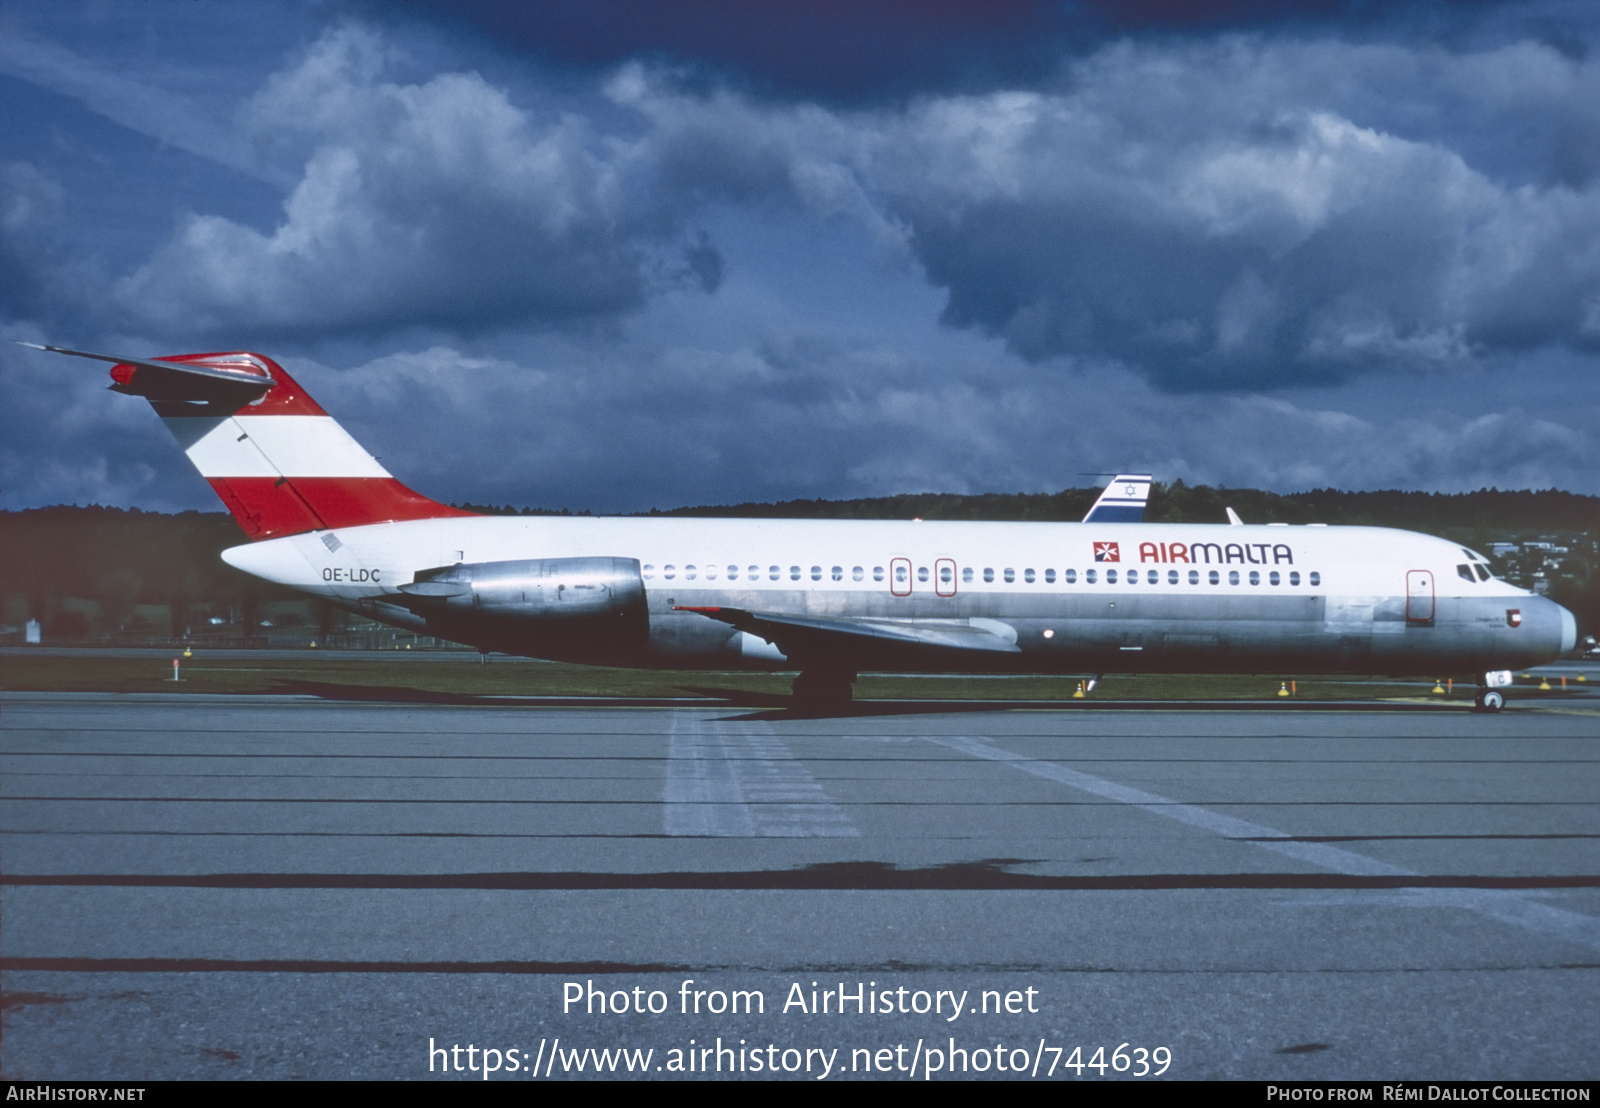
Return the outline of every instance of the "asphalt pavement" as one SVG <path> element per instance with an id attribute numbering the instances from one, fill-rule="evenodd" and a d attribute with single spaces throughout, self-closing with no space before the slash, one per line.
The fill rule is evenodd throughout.
<path id="1" fill-rule="evenodd" d="M 826 719 L 704 702 L 686 706 L 377 703 L 290 697 L 31 693 L 0 697 L 0 838 L 5 1077 L 127 1080 L 177 1077 L 455 1078 L 530 1081 L 584 1076 L 717 1077 L 1082 1079 L 1566 1079 L 1594 1077 L 1600 1042 L 1600 705 L 1590 698 L 1514 702 L 1496 717 L 1449 705 L 1102 707 L 1009 711 L 885 703 Z"/>

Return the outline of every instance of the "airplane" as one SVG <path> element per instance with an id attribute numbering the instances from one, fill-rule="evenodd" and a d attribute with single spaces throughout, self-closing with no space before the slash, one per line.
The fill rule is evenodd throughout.
<path id="1" fill-rule="evenodd" d="M 794 670 L 795 705 L 819 711 L 848 707 L 860 672 L 1093 674 L 1168 673 L 1474 674 L 1477 710 L 1500 711 L 1512 670 L 1550 661 L 1576 645 L 1575 617 L 1558 604 L 1493 577 L 1485 556 L 1443 539 L 1393 528 L 1101 521 L 1058 523 L 482 516 L 434 501 L 394 479 L 272 359 L 244 351 L 141 359 L 38 346 L 42 350 L 111 362 L 112 390 L 146 398 L 251 541 L 221 553 L 229 565 L 384 623 L 489 651 L 610 666 Z"/>
<path id="2" fill-rule="evenodd" d="M 1146 474 L 1115 474 L 1081 522 L 1142 522 L 1153 476 Z"/>

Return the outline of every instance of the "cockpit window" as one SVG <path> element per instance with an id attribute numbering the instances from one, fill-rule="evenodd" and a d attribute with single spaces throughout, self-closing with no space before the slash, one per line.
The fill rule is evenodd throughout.
<path id="1" fill-rule="evenodd" d="M 1480 564 L 1474 564 L 1474 568 L 1478 576 L 1480 581 L 1485 582 L 1490 581 L 1491 575 L 1484 565 Z"/>
<path id="2" fill-rule="evenodd" d="M 1456 567 L 1458 575 L 1469 583 L 1476 583 L 1476 579 L 1469 564 L 1458 564 Z"/>

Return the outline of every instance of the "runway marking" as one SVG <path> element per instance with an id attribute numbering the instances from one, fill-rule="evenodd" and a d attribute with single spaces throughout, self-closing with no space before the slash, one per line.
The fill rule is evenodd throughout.
<path id="1" fill-rule="evenodd" d="M 1413 871 L 1320 843 L 1301 841 L 1275 829 L 1180 802 L 1062 766 L 1000 748 L 986 737 L 929 737 L 925 740 L 986 760 L 1003 763 L 1015 769 L 1231 839 L 1243 841 L 1319 867 L 1350 876 L 1412 878 L 1420 876 Z M 1401 894 L 1405 906 L 1467 908 L 1503 922 L 1545 935 L 1600 950 L 1600 919 L 1537 902 L 1511 891 L 1456 888 L 1446 889 L 1413 889 Z"/>
<path id="2" fill-rule="evenodd" d="M 366 961 L 255 959 L 14 957 L 0 959 L 0 969 L 15 971 L 139 973 L 248 972 L 277 973 L 349 973 L 502 974 L 599 974 L 691 972 L 704 967 L 661 963 L 501 961 Z"/>
<path id="3" fill-rule="evenodd" d="M 663 809 L 665 830 L 669 836 L 757 837 L 858 837 L 859 831 L 769 727 L 757 732 L 710 732 L 701 714 L 676 711 L 672 716 Z"/>
<path id="4" fill-rule="evenodd" d="M 333 872 L 309 873 L 109 874 L 7 874 L 0 877 L 0 886 L 23 888 L 87 888 L 393 890 L 431 891 L 452 890 L 540 891 L 567 890 L 623 890 L 952 891 L 1002 891 L 1314 890 L 1323 891 L 1430 889 L 1591 889 L 1600 887 L 1600 875 L 1519 878 L 1470 875 L 1437 875 L 1398 877 L 1311 873 L 1222 873 L 1047 875 L 1012 872 L 1017 859 L 989 859 L 906 868 L 882 861 L 820 862 L 789 869 L 637 872 L 569 871 L 406 874 Z"/>

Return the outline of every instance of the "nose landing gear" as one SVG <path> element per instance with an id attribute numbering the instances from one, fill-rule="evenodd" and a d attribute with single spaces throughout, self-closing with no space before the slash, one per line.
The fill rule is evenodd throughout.
<path id="1" fill-rule="evenodd" d="M 1504 693 L 1500 690 L 1511 685 L 1513 680 L 1513 674 L 1509 669 L 1479 673 L 1477 681 L 1478 689 L 1475 700 L 1475 712 L 1497 713 L 1504 707 L 1505 699 Z"/>
<path id="2" fill-rule="evenodd" d="M 1496 689 L 1478 689 L 1475 700 L 1475 711 L 1489 713 L 1497 713 L 1504 707 L 1504 695 Z"/>

